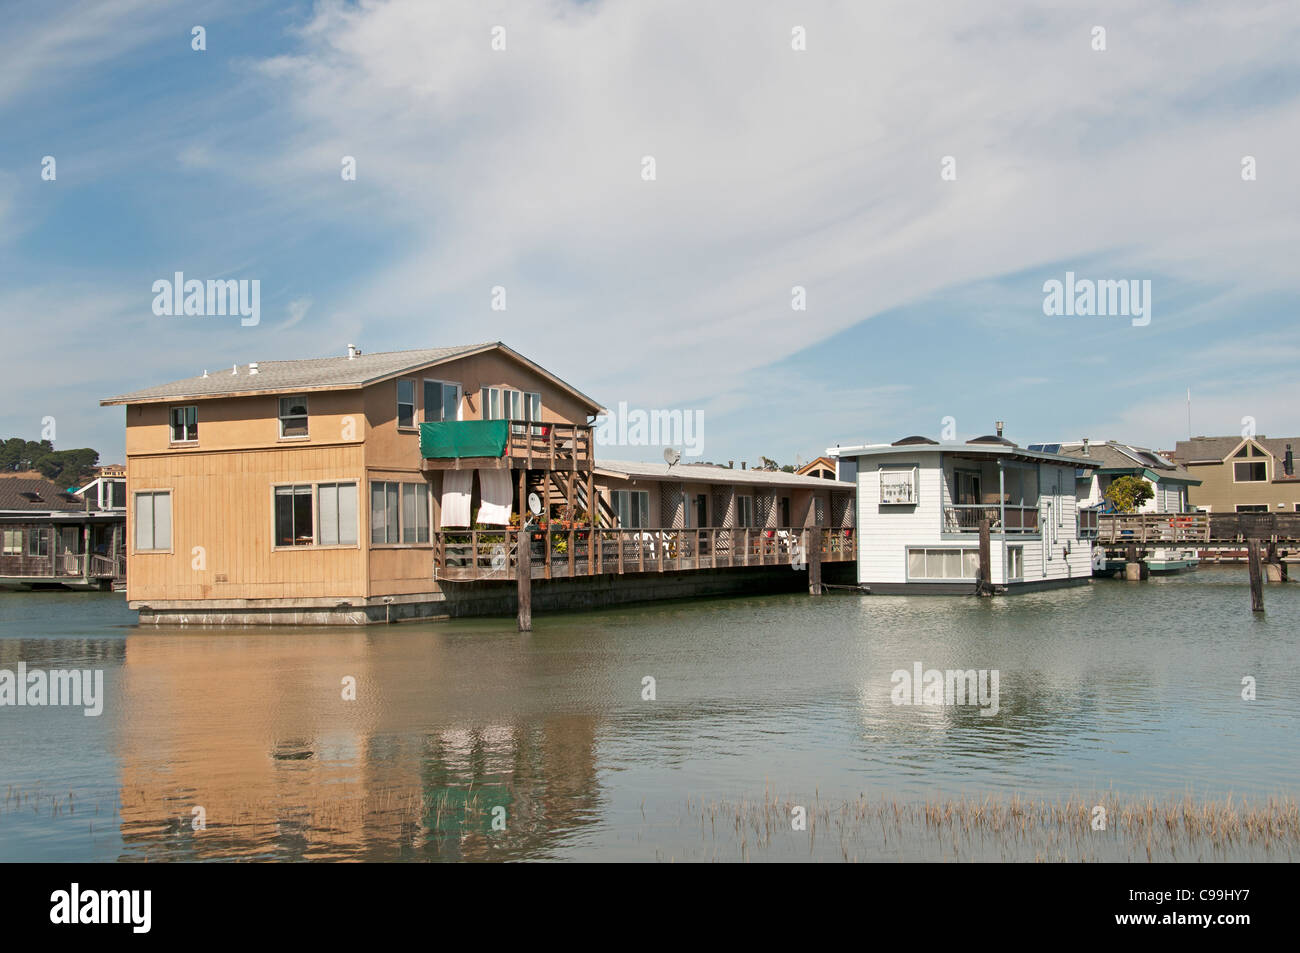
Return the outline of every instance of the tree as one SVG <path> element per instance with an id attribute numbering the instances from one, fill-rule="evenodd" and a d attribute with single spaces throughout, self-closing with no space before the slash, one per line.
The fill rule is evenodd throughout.
<path id="1" fill-rule="evenodd" d="M 1132 513 L 1144 502 L 1154 497 L 1154 491 L 1150 482 L 1137 476 L 1125 475 L 1114 479 L 1104 494 L 1105 499 L 1120 513 Z"/>

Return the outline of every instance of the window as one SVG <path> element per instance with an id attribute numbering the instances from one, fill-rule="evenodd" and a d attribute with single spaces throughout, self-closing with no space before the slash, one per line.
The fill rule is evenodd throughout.
<path id="1" fill-rule="evenodd" d="M 356 545 L 358 541 L 357 516 L 358 497 L 356 483 L 337 483 L 333 484 L 320 484 L 317 489 L 317 511 L 319 515 L 319 545 Z"/>
<path id="2" fill-rule="evenodd" d="M 280 434 L 281 438 L 292 437 L 308 437 L 308 419 L 307 400 L 306 396 L 280 397 L 278 414 L 280 425 Z"/>
<path id="3" fill-rule="evenodd" d="M 645 528 L 649 525 L 648 512 L 649 492 L 645 491 L 616 490 L 612 494 L 614 508 L 618 518 L 618 525 L 622 528 Z"/>
<path id="4" fill-rule="evenodd" d="M 49 556 L 49 528 L 34 528 L 29 530 L 28 551 L 28 555 L 35 556 Z"/>
<path id="5" fill-rule="evenodd" d="M 754 519 L 753 496 L 737 496 L 737 503 L 738 526 L 745 527 L 749 527 L 754 525 Z"/>
<path id="6" fill-rule="evenodd" d="M 481 389 L 482 419 L 495 419 L 526 420 L 540 423 L 542 419 L 542 406 L 540 392 L 525 392 L 495 387 L 485 387 Z M 520 434 L 523 430 L 522 426 L 515 426 L 513 431 Z M 539 428 L 534 427 L 534 433 L 539 432 Z"/>
<path id="7" fill-rule="evenodd" d="M 974 580 L 978 569 L 978 552 L 974 549 L 935 549 L 909 548 L 908 555 L 908 580 Z"/>
<path id="8" fill-rule="evenodd" d="M 3 536 L 2 554 L 8 556 L 14 555 L 19 556 L 22 554 L 22 531 L 15 529 L 4 529 Z"/>
<path id="9" fill-rule="evenodd" d="M 427 484 L 417 484 L 403 483 L 401 487 L 401 538 L 403 543 L 429 543 L 429 488 Z"/>
<path id="10" fill-rule="evenodd" d="M 171 442 L 192 442 L 198 440 L 197 419 L 197 405 L 179 407 L 173 407 L 170 412 L 171 426 Z"/>
<path id="11" fill-rule="evenodd" d="M 1246 462 L 1234 462 L 1234 482 L 1265 482 L 1267 478 L 1267 466 L 1265 461 L 1259 460 L 1254 460 Z"/>
<path id="12" fill-rule="evenodd" d="M 460 409 L 461 389 L 459 384 L 427 379 L 423 381 L 424 391 L 424 421 L 429 422 L 454 421 L 460 419 Z"/>
<path id="13" fill-rule="evenodd" d="M 487 420 L 504 419 L 502 412 L 502 389 L 491 387 L 483 387 L 481 391 L 481 419 Z"/>
<path id="14" fill-rule="evenodd" d="M 135 551 L 169 551 L 171 547 L 171 491 L 135 493 Z"/>
<path id="15" fill-rule="evenodd" d="M 274 491 L 275 508 L 275 545 L 281 547 L 314 545 L 312 490 L 311 485 L 277 486 Z"/>
<path id="16" fill-rule="evenodd" d="M 1235 507 L 1236 513 L 1268 513 L 1269 509 L 1267 504 L 1240 504 Z"/>
<path id="17" fill-rule="evenodd" d="M 917 467 L 907 467 L 905 468 L 881 468 L 880 473 L 880 503 L 888 505 L 910 505 L 918 503 L 917 482 Z"/>
<path id="18" fill-rule="evenodd" d="M 429 528 L 429 486 L 425 483 L 371 482 L 371 544 L 428 543 L 430 539 Z"/>
<path id="19" fill-rule="evenodd" d="M 397 380 L 397 426 L 408 428 L 415 426 L 415 381 L 408 379 Z"/>
<path id="20" fill-rule="evenodd" d="M 1008 564 L 1007 571 L 1007 578 L 1010 580 L 1022 580 L 1024 576 L 1023 546 L 1009 546 L 1007 553 Z"/>

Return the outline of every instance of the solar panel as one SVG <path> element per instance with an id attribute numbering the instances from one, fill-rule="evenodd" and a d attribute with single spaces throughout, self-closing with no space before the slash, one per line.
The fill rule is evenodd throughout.
<path id="1" fill-rule="evenodd" d="M 1031 444 L 1027 447 L 1030 451 L 1034 451 L 1048 453 L 1060 453 L 1061 447 L 1061 443 L 1041 443 L 1039 444 Z"/>

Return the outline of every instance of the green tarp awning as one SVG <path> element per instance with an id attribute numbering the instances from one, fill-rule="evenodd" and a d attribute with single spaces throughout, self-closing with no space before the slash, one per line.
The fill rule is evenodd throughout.
<path id="1" fill-rule="evenodd" d="M 430 459 L 473 457 L 502 457 L 505 453 L 509 436 L 509 423 L 505 420 L 482 420 L 478 421 L 455 421 L 420 424 L 420 450 L 423 458 Z"/>

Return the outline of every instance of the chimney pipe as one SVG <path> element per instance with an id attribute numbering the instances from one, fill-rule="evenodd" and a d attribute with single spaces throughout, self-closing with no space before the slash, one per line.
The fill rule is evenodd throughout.
<path id="1" fill-rule="evenodd" d="M 1000 421 L 996 421 L 996 435 L 1000 438 L 1003 434 L 1004 426 L 1004 422 L 999 420 Z"/>
<path id="2" fill-rule="evenodd" d="M 747 467 L 747 462 L 743 461 L 741 463 L 741 469 L 746 471 Z"/>
<path id="3" fill-rule="evenodd" d="M 1090 454 L 1089 444 L 1090 444 L 1089 438 L 1085 437 L 1082 441 L 1082 456 L 1089 456 Z"/>
<path id="4" fill-rule="evenodd" d="M 727 468 L 731 470 L 734 466 L 734 460 L 729 460 L 727 464 Z"/>
<path id="5" fill-rule="evenodd" d="M 347 345 L 347 356 L 349 360 L 354 359 L 357 353 L 356 347 L 352 344 Z"/>
<path id="6" fill-rule="evenodd" d="M 1284 460 L 1284 471 L 1287 476 L 1292 476 L 1294 472 L 1294 461 L 1292 445 L 1288 442 L 1286 449 Z"/>

